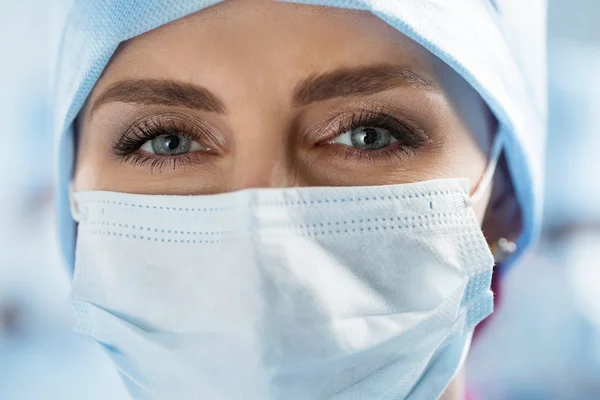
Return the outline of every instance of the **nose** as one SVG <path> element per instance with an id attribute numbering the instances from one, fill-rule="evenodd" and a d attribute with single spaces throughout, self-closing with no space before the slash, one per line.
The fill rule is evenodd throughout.
<path id="1" fill-rule="evenodd" d="M 252 129 L 239 130 L 240 134 L 236 135 L 231 151 L 231 166 L 228 176 L 230 190 L 238 190 L 250 188 L 268 188 L 305 186 L 309 184 L 303 177 L 297 161 L 298 151 L 293 132 L 285 126 L 284 122 L 271 117 L 262 119 L 267 122 L 260 122 L 255 120 L 254 124 L 245 124 L 246 128 L 252 125 Z"/>
<path id="2" fill-rule="evenodd" d="M 298 171 L 295 170 L 294 163 L 285 153 L 287 153 L 282 146 L 274 146 L 271 142 L 270 144 L 258 145 L 241 149 L 234 155 L 233 166 L 230 175 L 230 190 L 238 190 L 250 188 L 269 188 L 284 187 L 303 186 Z"/>

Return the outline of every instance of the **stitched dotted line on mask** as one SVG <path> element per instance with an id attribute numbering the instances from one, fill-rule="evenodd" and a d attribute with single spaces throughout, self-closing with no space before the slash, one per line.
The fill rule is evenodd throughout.
<path id="1" fill-rule="evenodd" d="M 124 224 L 112 222 L 104 221 L 86 221 L 86 225 L 97 226 L 109 226 L 121 228 L 129 229 L 152 232 L 156 233 L 175 234 L 200 235 L 212 236 L 215 235 L 222 235 L 227 234 L 233 232 L 223 231 L 181 231 L 165 229 L 154 228 L 145 226 L 137 225 Z"/>
<path id="2" fill-rule="evenodd" d="M 475 302 L 468 305 L 467 311 L 465 328 L 469 330 L 473 329 L 476 326 L 493 312 L 493 299 L 480 298 Z"/>
<path id="3" fill-rule="evenodd" d="M 386 222 L 434 219 L 440 218 L 440 220 L 455 220 L 456 215 L 449 213 L 436 213 L 436 214 L 412 216 L 410 217 L 371 218 L 354 220 L 341 221 L 322 223 L 291 225 L 284 225 L 280 227 L 274 225 L 266 227 L 266 229 L 270 228 L 275 229 L 294 229 L 315 228 L 329 226 L 338 226 L 352 224 L 361 224 L 366 223 L 366 224 Z"/>
<path id="4" fill-rule="evenodd" d="M 438 213 L 436 214 L 407 217 L 372 218 L 321 223 L 292 225 L 286 225 L 278 226 L 274 224 L 269 226 L 265 226 L 260 229 L 304 229 L 319 228 L 327 226 L 338 226 L 358 224 L 368 224 L 386 222 L 406 221 L 413 220 L 423 220 L 439 218 L 443 221 L 448 220 L 455 221 L 460 224 L 464 224 L 462 220 L 457 220 L 455 214 L 447 213 Z M 219 235 L 224 235 L 239 231 L 181 231 L 155 228 L 138 225 L 132 225 L 106 221 L 88 221 L 85 225 L 98 226 L 108 226 L 166 234 L 193 235 L 204 235 L 208 236 Z"/>
<path id="5" fill-rule="evenodd" d="M 455 220 L 441 219 L 443 220 L 434 221 L 427 223 L 415 223 L 403 225 L 395 225 L 369 226 L 361 228 L 356 228 L 328 230 L 324 230 L 321 232 L 305 232 L 306 235 L 318 235 L 327 233 L 331 234 L 336 233 L 342 233 L 373 231 L 380 231 L 400 229 L 425 228 L 436 225 L 440 226 L 445 225 L 450 225 L 458 227 L 469 224 L 469 220 Z M 207 236 L 233 234 L 243 232 L 252 233 L 252 230 L 244 230 L 225 232 L 205 232 L 161 230 L 138 226 L 138 229 L 144 231 L 144 230 L 171 234 Z M 324 227 L 326 224 L 313 224 L 309 226 L 281 227 L 282 228 L 272 227 L 263 228 L 272 230 L 283 229 L 308 229 L 320 227 Z M 276 236 L 286 236 L 286 233 L 277 232 Z M 302 235 L 297 232 L 291 233 L 294 236 Z M 334 224 L 339 227 L 342 224 Z M 123 227 L 128 228 L 125 224 Z M 136 229 L 134 225 L 132 229 Z M 357 221 L 362 223 L 362 220 Z M 350 221 L 353 223 L 356 221 Z M 104 226 L 110 226 L 109 224 Z"/>
<path id="6" fill-rule="evenodd" d="M 434 226 L 446 226 L 450 225 L 454 227 L 458 227 L 469 224 L 469 221 L 455 220 L 436 220 L 426 223 L 411 223 L 404 225 L 391 225 L 369 226 L 359 228 L 337 229 L 333 229 L 318 231 L 290 232 L 289 234 L 278 232 L 271 235 L 265 235 L 263 236 L 276 238 L 288 236 L 315 236 L 330 235 L 346 233 L 382 232 L 388 232 L 398 230 L 405 230 L 421 228 L 426 228 Z"/>
<path id="7" fill-rule="evenodd" d="M 94 202 L 95 201 L 85 202 L 86 201 L 79 203 L 82 205 L 89 203 L 106 204 L 123 206 L 127 207 L 142 208 L 146 209 L 163 210 L 175 211 L 194 212 L 216 212 L 236 210 L 236 207 L 224 207 L 202 208 L 191 208 L 177 207 L 159 206 L 155 206 L 123 202 L 110 201 L 104 200 L 100 201 Z"/>
<path id="8" fill-rule="evenodd" d="M 478 297 L 482 293 L 489 289 L 490 284 L 492 276 L 492 271 L 485 270 L 474 273 L 469 277 L 469 281 L 465 289 L 464 294 L 464 302 L 469 302 L 473 299 Z"/>
<path id="9" fill-rule="evenodd" d="M 474 277 L 486 273 L 492 273 L 484 269 L 480 268 L 479 266 L 487 264 L 489 261 L 489 253 L 480 250 L 482 247 L 482 243 L 481 232 L 476 232 L 470 231 L 460 234 L 456 237 L 459 239 L 456 244 L 459 254 L 460 260 L 468 260 L 468 265 L 477 265 L 478 267 L 474 268 L 469 268 L 465 270 L 470 280 L 470 282 L 465 289 L 465 297 L 473 297 L 474 293 L 482 287 L 474 288 L 473 285 L 479 285 L 476 283 L 471 283 Z"/>
<path id="10" fill-rule="evenodd" d="M 224 240 L 219 239 L 209 240 L 187 239 L 171 239 L 159 238 L 137 234 L 128 234 L 120 232 L 99 230 L 95 230 L 88 233 L 95 235 L 99 235 L 119 237 L 130 239 L 144 240 L 165 243 L 176 243 L 199 244 L 212 244 L 224 242 Z"/>
<path id="11" fill-rule="evenodd" d="M 457 226 L 461 226 L 469 223 L 468 220 L 459 219 L 446 217 L 447 218 L 434 219 L 434 217 L 429 218 L 435 220 L 427 223 L 419 223 L 414 221 L 428 219 L 426 215 L 423 217 L 418 217 L 390 218 L 386 219 L 380 218 L 374 220 L 388 221 L 390 222 L 403 221 L 408 223 L 404 225 L 374 225 L 371 219 L 346 221 L 331 223 L 323 223 L 309 224 L 294 226 L 283 226 L 279 227 L 275 226 L 266 227 L 265 229 L 277 230 L 286 229 L 306 229 L 308 230 L 318 228 L 346 226 L 346 225 L 367 224 L 372 225 L 362 228 L 357 228 L 343 229 L 344 232 L 349 232 L 378 230 L 395 229 L 395 226 L 407 228 L 417 228 L 426 227 L 434 225 L 446 225 L 451 224 Z M 325 231 L 330 233 L 334 231 L 330 229 Z M 335 232 L 340 232 L 340 229 L 335 229 Z M 411 222 L 407 222 L 410 220 L 415 220 Z"/>
<path id="12" fill-rule="evenodd" d="M 78 204 L 83 205 L 91 203 L 117 205 L 129 207 L 162 210 L 190 212 L 212 212 L 229 211 L 244 207 L 277 206 L 297 206 L 321 204 L 333 204 L 349 202 L 374 201 L 391 200 L 399 200 L 423 198 L 428 197 L 433 197 L 446 194 L 459 194 L 464 195 L 464 192 L 457 190 L 449 190 L 445 191 L 440 191 L 418 194 L 413 194 L 398 196 L 370 196 L 351 198 L 323 199 L 306 201 L 301 200 L 286 202 L 259 202 L 259 203 L 233 207 L 219 207 L 197 208 L 157 206 L 136 203 L 132 203 L 103 200 L 95 201 L 91 200 L 87 201 L 83 200 Z"/>
<path id="13" fill-rule="evenodd" d="M 305 201 L 300 200 L 289 202 L 270 202 L 258 203 L 252 206 L 294 206 L 303 205 L 328 204 L 350 202 L 370 201 L 401 200 L 422 198 L 429 197 L 433 197 L 446 194 L 465 194 L 461 191 L 455 190 L 449 190 L 445 191 L 438 191 L 418 194 L 418 193 L 406 195 L 398 196 L 386 195 L 388 196 L 368 196 L 351 198 L 324 199 Z"/>
<path id="14" fill-rule="evenodd" d="M 480 237 L 480 232 L 475 233 L 465 234 L 460 237 L 462 239 L 457 245 L 461 250 L 463 252 L 463 256 L 471 258 L 473 252 L 472 248 L 477 248 L 480 243 L 481 245 L 481 240 L 485 240 Z"/>
<path id="15" fill-rule="evenodd" d="M 419 228 L 426 228 L 434 226 L 450 225 L 454 227 L 458 225 L 466 225 L 469 221 L 462 221 L 451 224 L 446 221 L 441 221 L 438 223 L 434 222 L 409 225 L 396 225 L 355 228 L 330 230 L 293 232 L 283 233 L 274 233 L 270 235 L 261 235 L 261 237 L 268 238 L 297 237 L 315 237 L 329 235 L 338 235 L 370 232 L 372 233 L 379 232 L 377 233 L 400 231 Z M 166 243 L 210 244 L 226 242 L 235 239 L 235 237 L 228 237 L 226 239 L 201 240 L 193 239 L 169 239 L 146 236 L 139 234 L 126 233 L 104 230 L 91 230 L 89 234 L 113 236 Z M 252 232 L 247 232 L 246 236 L 250 236 Z"/>

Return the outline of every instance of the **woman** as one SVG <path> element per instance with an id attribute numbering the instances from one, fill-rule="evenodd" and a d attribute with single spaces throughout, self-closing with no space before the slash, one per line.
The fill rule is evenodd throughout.
<path id="1" fill-rule="evenodd" d="M 490 3 L 474 2 L 457 9 L 435 2 L 358 2 L 318 1 L 319 6 L 285 2 L 241 0 L 220 2 L 210 1 L 97 2 L 76 6 L 66 32 L 60 82 L 61 213 L 70 197 L 73 220 L 64 217 L 62 232 L 66 258 L 74 268 L 73 293 L 79 331 L 100 341 L 118 366 L 133 398 L 230 398 L 339 399 L 464 397 L 461 369 L 476 325 L 492 312 L 492 251 L 501 260 L 517 246 L 519 253 L 529 244 L 535 226 L 537 182 L 525 135 L 542 135 L 542 125 L 535 98 L 500 30 L 487 28 L 499 12 Z"/>

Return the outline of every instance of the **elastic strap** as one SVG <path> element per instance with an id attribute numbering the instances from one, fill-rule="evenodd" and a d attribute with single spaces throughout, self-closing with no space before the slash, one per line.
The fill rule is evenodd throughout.
<path id="1" fill-rule="evenodd" d="M 82 216 L 76 201 L 74 194 L 73 186 L 72 183 L 69 186 L 69 198 L 70 212 L 72 217 L 74 221 L 78 223 L 81 222 Z"/>
<path id="2" fill-rule="evenodd" d="M 498 164 L 504 145 L 504 136 L 503 131 L 501 128 L 496 135 L 491 149 L 490 156 L 486 169 L 474 192 L 469 199 L 469 204 L 473 205 L 479 201 L 484 195 L 487 190 L 490 186 Z"/>

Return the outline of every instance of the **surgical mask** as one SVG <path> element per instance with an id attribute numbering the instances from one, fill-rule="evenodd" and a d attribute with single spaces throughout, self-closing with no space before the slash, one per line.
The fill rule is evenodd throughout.
<path id="1" fill-rule="evenodd" d="M 76 330 L 99 341 L 117 365 L 132 396 L 141 399 L 431 399 L 439 397 L 462 365 L 474 326 L 492 312 L 493 304 L 490 286 L 494 261 L 471 206 L 489 186 L 502 146 L 498 134 L 487 171 L 471 199 L 467 179 L 449 179 L 388 186 L 254 189 L 224 194 L 200 196 L 137 195 L 107 192 L 74 193 L 73 214 L 79 222 L 72 296 L 77 317 Z"/>

